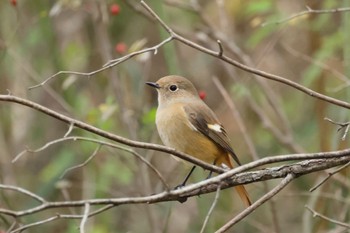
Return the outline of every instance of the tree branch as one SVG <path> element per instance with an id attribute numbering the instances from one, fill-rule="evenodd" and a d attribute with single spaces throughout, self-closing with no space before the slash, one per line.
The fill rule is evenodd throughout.
<path id="1" fill-rule="evenodd" d="M 345 164 L 350 161 L 350 155 L 341 157 L 321 159 L 307 160 L 288 165 L 279 166 L 250 172 L 239 173 L 241 170 L 265 159 L 263 159 L 235 168 L 217 176 L 197 183 L 186 186 L 180 189 L 162 192 L 157 194 L 141 197 L 108 198 L 102 199 L 95 199 L 72 201 L 50 202 L 46 202 L 32 208 L 25 210 L 16 211 L 0 208 L 0 213 L 15 217 L 19 217 L 29 215 L 49 209 L 69 207 L 81 207 L 88 203 L 91 205 L 111 205 L 116 206 L 128 204 L 149 204 L 162 202 L 175 201 L 181 199 L 213 192 L 217 191 L 217 186 L 220 185 L 221 189 L 226 189 L 237 185 L 263 181 L 273 179 L 283 178 L 292 173 L 294 177 L 299 177 L 314 172 Z"/>
<path id="2" fill-rule="evenodd" d="M 53 110 L 31 101 L 18 97 L 11 95 L 0 95 L 0 101 L 12 102 L 20 104 L 29 107 L 70 125 L 72 124 L 76 127 L 82 129 L 100 136 L 111 140 L 117 142 L 130 146 L 138 148 L 150 149 L 165 152 L 176 156 L 180 158 L 195 164 L 209 170 L 220 173 L 226 171 L 219 167 L 203 162 L 200 160 L 185 154 L 186 153 L 179 152 L 174 149 L 164 146 L 155 144 L 136 141 L 131 140 L 108 132 L 75 119 L 69 117 L 59 113 Z"/>
<path id="3" fill-rule="evenodd" d="M 217 51 L 211 50 L 193 42 L 189 40 L 174 32 L 168 25 L 164 23 L 156 13 L 143 1 L 140 2 L 145 8 L 159 23 L 170 35 L 170 38 L 179 41 L 188 46 L 198 50 L 221 60 L 236 67 L 246 71 L 260 76 L 265 78 L 285 84 L 294 88 L 306 94 L 316 98 L 344 108 L 350 109 L 350 103 L 333 98 L 322 94 L 312 90 L 302 85 L 290 80 L 277 75 L 275 75 L 250 67 L 236 61 L 231 58 L 224 55 L 219 53 Z"/>
<path id="4" fill-rule="evenodd" d="M 235 224 L 240 221 L 245 217 L 255 210 L 264 203 L 269 200 L 283 189 L 294 179 L 295 179 L 295 175 L 291 173 L 292 174 L 287 174 L 287 176 L 281 181 L 279 185 L 278 185 L 255 202 L 250 206 L 244 210 L 239 214 L 219 229 L 216 233 L 221 233 L 225 232 L 229 229 Z"/>
<path id="5" fill-rule="evenodd" d="M 350 229 L 350 224 L 345 223 L 334 219 L 332 219 L 319 213 L 312 209 L 308 206 L 305 206 L 306 209 L 310 211 L 313 215 L 313 217 L 319 217 L 330 222 L 346 228 Z"/>
<path id="6" fill-rule="evenodd" d="M 180 35 L 176 33 L 143 1 L 141 1 L 142 6 L 153 16 L 156 20 L 171 36 L 157 45 L 152 47 L 132 53 L 120 58 L 110 61 L 100 69 L 92 72 L 87 73 L 71 71 L 61 71 L 57 73 L 45 80 L 39 84 L 29 88 L 32 89 L 37 87 L 42 86 L 47 82 L 53 78 L 61 74 L 72 74 L 81 75 L 89 77 L 95 74 L 107 69 L 115 66 L 131 58 L 132 57 L 146 52 L 153 51 L 157 54 L 157 49 L 167 43 L 173 40 L 176 40 L 184 44 L 197 50 L 217 58 L 240 69 L 257 75 L 267 79 L 282 83 L 313 97 L 327 102 L 344 108 L 350 109 L 350 103 L 319 93 L 308 88 L 291 80 L 260 70 L 247 66 L 224 55 L 220 51 L 218 52 L 204 47 L 192 41 L 187 39 Z"/>
<path id="7" fill-rule="evenodd" d="M 350 8 L 348 7 L 331 9 L 317 10 L 315 10 L 309 7 L 309 6 L 305 6 L 307 10 L 294 14 L 286 18 L 279 20 L 275 22 L 269 22 L 262 24 L 263 27 L 268 25 L 271 24 L 279 24 L 287 22 L 299 17 L 306 15 L 317 14 L 330 14 L 337 13 L 346 12 L 350 11 Z"/>

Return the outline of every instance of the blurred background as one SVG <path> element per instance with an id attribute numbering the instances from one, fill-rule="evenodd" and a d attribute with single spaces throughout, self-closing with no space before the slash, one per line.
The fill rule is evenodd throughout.
<path id="1" fill-rule="evenodd" d="M 342 132 L 337 132 L 337 127 L 324 120 L 325 116 L 339 122 L 348 121 L 348 111 L 311 97 L 283 84 L 274 82 L 243 71 L 188 46 L 175 41 L 159 48 L 156 54 L 151 52 L 137 56 L 105 71 L 93 75 L 61 74 L 42 86 L 31 90 L 27 88 L 41 82 L 60 71 L 91 72 L 100 68 L 110 60 L 158 44 L 169 36 L 149 15 L 138 1 L 97 0 L 2 0 L 0 4 L 0 94 L 8 93 L 29 99 L 56 111 L 126 138 L 146 142 L 161 143 L 154 124 L 157 99 L 155 91 L 145 85 L 145 81 L 155 81 L 165 75 L 174 74 L 186 76 L 195 84 L 205 102 L 214 110 L 227 129 L 233 147 L 242 162 L 246 163 L 267 156 L 295 153 L 337 150 L 348 147 L 347 140 L 341 142 Z M 309 14 L 282 22 L 278 22 L 309 7 L 313 9 L 329 9 L 350 7 L 350 0 L 300 0 L 296 1 L 278 0 L 239 0 L 195 1 L 177 0 L 155 1 L 145 1 L 175 32 L 207 48 L 219 51 L 218 38 L 222 43 L 224 54 L 244 64 L 294 81 L 321 93 L 347 101 L 349 97 L 350 53 L 350 13 Z M 83 167 L 65 172 L 67 168 L 83 163 L 99 146 L 93 143 L 77 141 L 68 141 L 55 144 L 37 153 L 27 153 L 14 164 L 10 161 L 25 148 L 36 149 L 55 139 L 62 138 L 70 126 L 34 110 L 12 103 L 0 102 L 0 183 L 25 188 L 51 201 L 74 200 L 96 198 L 144 196 L 164 190 L 162 183 L 147 166 L 132 155 L 123 151 L 104 147 L 100 148 L 93 159 Z M 299 178 L 278 195 L 235 226 L 235 232 L 346 232 L 343 228 L 314 216 L 304 208 L 306 204 L 320 213 L 343 222 L 349 222 L 349 198 L 350 182 L 344 170 L 311 194 L 308 190 L 327 175 L 323 172 Z M 109 232 L 199 232 L 216 194 L 210 194 L 192 198 L 182 204 L 174 202 L 145 205 L 128 205 L 118 206 L 89 219 L 87 225 L 88 232 L 104 233 Z M 191 168 L 163 153 L 139 149 L 135 150 L 159 169 L 170 186 L 175 188 Z M 224 190 L 221 194 L 205 232 L 213 232 L 245 208 L 232 190 Z M 19 210 L 34 207 L 38 203 L 14 191 L 0 190 L 0 208 Z M 81 221 L 63 219 L 31 228 L 25 232 L 77 232 Z M 35 222 L 60 213 L 83 213 L 83 208 L 50 210 L 17 219 L 19 225 Z M 246 185 L 254 201 L 277 184 L 279 179 L 266 182 Z M 0 215 L 0 232 L 6 232 L 14 220 L 8 216 Z M 197 169 L 190 182 L 201 181 L 207 176 L 207 172 Z M 71 134 L 104 140 L 80 129 L 73 129 Z M 229 99 L 222 98 L 227 92 Z M 220 90 L 218 83 L 225 87 Z"/>

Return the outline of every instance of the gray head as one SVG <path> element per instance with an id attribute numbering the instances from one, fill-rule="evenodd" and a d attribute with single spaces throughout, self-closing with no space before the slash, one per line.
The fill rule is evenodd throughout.
<path id="1" fill-rule="evenodd" d="M 183 77 L 179 76 L 172 75 L 170 76 L 166 76 L 160 79 L 156 83 L 151 82 L 147 82 L 147 84 L 157 89 L 158 94 L 158 98 L 159 106 L 169 105 L 170 103 L 185 102 L 194 98 L 200 100 L 198 93 L 196 89 L 192 83 L 187 79 Z"/>

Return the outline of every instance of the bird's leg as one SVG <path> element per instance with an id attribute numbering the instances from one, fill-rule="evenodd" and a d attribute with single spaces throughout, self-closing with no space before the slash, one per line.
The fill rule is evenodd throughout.
<path id="1" fill-rule="evenodd" d="M 193 166 L 188 174 L 185 178 L 183 182 L 175 187 L 175 189 L 178 189 L 186 185 L 186 183 L 193 172 L 195 170 L 196 166 Z"/>
<path id="2" fill-rule="evenodd" d="M 176 186 L 175 189 L 178 189 L 185 186 L 186 184 L 186 183 L 193 172 L 195 170 L 196 166 L 193 166 L 188 174 L 185 178 L 185 179 L 181 184 Z M 183 203 L 187 201 L 187 197 L 179 197 L 178 200 L 181 203 Z"/>
<path id="3" fill-rule="evenodd" d="M 210 171 L 209 174 L 206 179 L 207 179 L 211 178 L 213 171 Z M 217 165 L 216 164 L 217 159 L 215 159 L 213 163 L 213 165 Z"/>

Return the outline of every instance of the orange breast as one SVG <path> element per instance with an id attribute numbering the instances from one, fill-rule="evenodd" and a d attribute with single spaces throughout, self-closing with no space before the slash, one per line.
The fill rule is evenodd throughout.
<path id="1" fill-rule="evenodd" d="M 183 109 L 180 105 L 173 105 L 164 109 L 158 109 L 156 119 L 157 126 L 159 134 L 163 142 L 167 146 L 172 147 L 179 151 L 186 153 L 201 160 L 212 164 L 216 159 L 219 165 L 224 162 L 227 166 L 231 166 L 227 162 L 228 157 L 226 152 L 204 135 L 198 131 L 194 129 L 194 128 L 187 119 L 187 115 Z"/>

